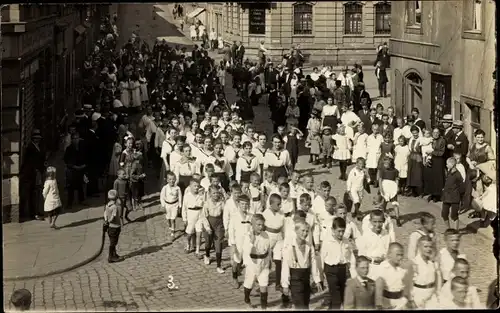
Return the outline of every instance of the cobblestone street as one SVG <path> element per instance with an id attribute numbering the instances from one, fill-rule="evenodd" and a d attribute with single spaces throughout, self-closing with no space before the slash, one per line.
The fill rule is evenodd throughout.
<path id="1" fill-rule="evenodd" d="M 245 309 L 242 289 L 232 289 L 229 256 L 229 249 L 224 249 L 222 264 L 227 273 L 217 274 L 215 263 L 207 266 L 193 254 L 185 254 L 183 250 L 185 242 L 182 232 L 178 232 L 174 242 L 170 239 L 164 213 L 160 207 L 156 176 L 152 172 L 146 185 L 147 195 L 144 200 L 144 212 L 132 212 L 130 216 L 133 222 L 123 227 L 118 246 L 118 254 L 126 257 L 124 261 L 112 264 L 107 263 L 107 238 L 102 255 L 92 262 L 72 271 L 43 278 L 21 281 L 4 282 L 5 311 L 10 309 L 8 300 L 15 289 L 26 288 L 32 292 L 33 298 L 32 310 L 59 311 L 112 311 Z M 471 283 L 480 289 L 480 299 L 485 302 L 487 294 L 487 287 L 496 276 L 496 263 L 491 251 L 492 237 L 491 230 L 463 235 L 461 249 L 471 263 Z M 157 16 L 155 20 L 151 20 L 152 5 L 128 4 L 119 12 L 121 23 L 121 35 L 127 36 L 136 25 L 151 38 L 165 36 L 169 26 Z M 415 220 L 420 212 L 430 212 L 436 216 L 438 233 L 443 234 L 445 227 L 440 217 L 440 204 L 429 203 L 423 199 L 400 197 L 403 226 L 395 229 L 397 241 L 407 246 L 409 234 L 416 229 Z M 341 200 L 345 189 L 345 182 L 338 180 L 339 172 L 338 166 L 328 170 L 312 166 L 308 162 L 308 155 L 301 154 L 297 170 L 314 173 L 316 185 L 327 179 L 333 186 L 332 195 Z M 255 108 L 256 128 L 271 133 L 270 114 L 266 106 L 262 104 Z M 371 70 L 365 73 L 366 89 L 373 97 L 377 95 L 376 80 Z M 277 308 L 281 303 L 280 294 L 269 288 L 269 308 Z M 372 189 L 372 194 L 366 197 L 360 210 L 365 212 L 371 209 L 371 204 L 376 193 Z M 235 91 L 229 87 L 225 90 L 230 103 L 235 101 Z M 313 296 L 311 308 L 320 304 L 321 293 Z M 373 103 L 381 102 L 387 107 L 391 101 L 387 98 Z M 444 247 L 443 237 L 439 235 L 439 246 Z M 274 283 L 274 266 L 269 280 Z M 230 76 L 225 85 L 231 87 Z M 252 297 L 255 304 L 260 298 Z"/>

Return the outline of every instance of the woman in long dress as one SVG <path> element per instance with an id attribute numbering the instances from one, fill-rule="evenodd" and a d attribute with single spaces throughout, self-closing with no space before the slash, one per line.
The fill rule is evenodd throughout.
<path id="1" fill-rule="evenodd" d="M 424 194 L 429 195 L 428 201 L 432 201 L 436 202 L 440 200 L 445 180 L 445 175 L 446 161 L 444 155 L 446 146 L 446 142 L 438 128 L 433 128 L 432 135 L 433 139 L 431 157 L 429 165 L 423 168 Z"/>
<path id="2" fill-rule="evenodd" d="M 129 85 L 128 81 L 120 81 L 119 85 L 120 95 L 120 100 L 123 105 L 125 108 L 129 108 L 130 106 L 130 96 Z"/>
<path id="3" fill-rule="evenodd" d="M 129 88 L 131 92 L 132 106 L 132 107 L 136 108 L 140 108 L 142 104 L 141 97 L 141 92 L 140 87 L 141 85 L 139 81 L 139 77 L 137 75 L 133 75 L 130 80 L 129 83 Z"/>
<path id="4" fill-rule="evenodd" d="M 297 88 L 299 81 L 297 76 L 294 72 L 292 75 L 292 78 L 290 82 L 290 98 L 295 98 L 296 101 L 297 99 Z"/>
<path id="5" fill-rule="evenodd" d="M 409 142 L 410 155 L 408 165 L 408 172 L 407 185 L 411 194 L 415 196 L 419 196 L 422 195 L 423 179 L 423 160 L 419 140 L 420 129 L 416 126 L 412 126 L 410 130 L 411 131 L 412 137 Z"/>
<path id="6" fill-rule="evenodd" d="M 337 129 L 337 125 L 340 118 L 340 114 L 338 108 L 333 102 L 333 98 L 329 97 L 326 104 L 321 112 L 322 122 L 322 127 L 328 126 L 332 128 L 332 134 L 336 134 Z"/>
<path id="7" fill-rule="evenodd" d="M 149 100 L 149 97 L 147 85 L 147 80 L 144 76 L 144 74 L 142 70 L 140 70 L 139 74 L 139 78 L 138 80 L 140 84 L 140 88 L 141 102 L 144 106 Z"/>

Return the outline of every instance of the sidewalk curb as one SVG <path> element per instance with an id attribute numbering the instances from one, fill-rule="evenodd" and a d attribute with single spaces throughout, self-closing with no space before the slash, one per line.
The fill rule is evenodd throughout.
<path id="1" fill-rule="evenodd" d="M 103 232 L 101 243 L 100 247 L 97 252 L 90 257 L 74 265 L 65 268 L 52 271 L 48 271 L 48 272 L 31 276 L 18 276 L 12 277 L 4 276 L 3 279 L 5 281 L 16 281 L 36 279 L 42 278 L 63 273 L 68 272 L 83 266 L 91 262 L 101 255 L 104 247 L 105 237 L 105 233 Z"/>

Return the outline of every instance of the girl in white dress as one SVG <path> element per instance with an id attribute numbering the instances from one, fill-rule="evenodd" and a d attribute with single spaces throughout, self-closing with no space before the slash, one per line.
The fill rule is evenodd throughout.
<path id="1" fill-rule="evenodd" d="M 120 81 L 119 85 L 120 95 L 120 100 L 123 105 L 125 108 L 129 108 L 130 106 L 130 98 L 129 85 L 128 81 Z"/>
<path id="2" fill-rule="evenodd" d="M 293 99 L 297 100 L 297 88 L 299 81 L 297 76 L 294 72 L 294 74 L 292 74 L 292 78 L 290 82 L 290 98 L 295 98 Z"/>
<path id="3" fill-rule="evenodd" d="M 378 187 L 377 175 L 377 171 L 379 159 L 381 154 L 381 150 L 380 148 L 383 141 L 383 136 L 379 132 L 379 124 L 372 124 L 372 133 L 367 138 L 367 155 L 366 168 L 368 169 L 369 179 L 370 183 Z"/>
<path id="4" fill-rule="evenodd" d="M 46 179 L 44 185 L 42 194 L 44 199 L 44 210 L 49 218 L 49 222 L 50 228 L 56 228 L 55 223 L 62 205 L 61 199 L 60 199 L 58 187 L 56 179 L 56 168 L 51 166 L 47 168 Z"/>
<path id="5" fill-rule="evenodd" d="M 141 107 L 141 98 L 140 87 L 140 83 L 137 76 L 134 76 L 129 82 L 129 87 L 131 91 L 132 104 L 133 105 L 131 106 L 136 108 Z"/>
<path id="6" fill-rule="evenodd" d="M 394 152 L 395 150 L 395 159 L 394 161 L 396 170 L 398 170 L 399 176 L 399 192 L 401 193 L 406 186 L 406 182 L 408 170 L 408 161 L 410 153 L 410 150 L 408 146 L 406 137 L 399 135 L 401 136 L 397 139 L 398 143 L 395 147 Z"/>
<path id="7" fill-rule="evenodd" d="M 358 127 L 358 132 L 355 134 L 353 142 L 353 146 L 352 161 L 356 162 L 359 157 L 366 159 L 368 151 L 367 150 L 367 143 L 368 133 L 367 135 L 365 131 L 365 127 L 362 123 Z"/>
<path id="8" fill-rule="evenodd" d="M 350 139 L 346 137 L 345 130 L 345 125 L 339 123 L 337 133 L 332 136 L 335 141 L 333 156 L 332 156 L 334 160 L 339 160 L 340 175 L 339 180 L 347 180 L 347 175 L 346 173 L 348 162 L 351 158 L 351 151 L 352 145 Z"/>
<path id="9" fill-rule="evenodd" d="M 143 74 L 142 69 L 139 73 L 139 78 L 138 80 L 140 84 L 141 101 L 143 105 L 144 104 L 149 101 L 149 98 L 147 85 L 147 81 Z"/>
<path id="10" fill-rule="evenodd" d="M 361 121 L 359 117 L 353 112 L 352 111 L 352 105 L 349 105 L 349 107 L 344 106 L 339 110 L 341 111 L 340 118 L 340 122 L 345 125 L 347 126 L 345 131 L 348 138 L 352 140 L 353 140 L 355 135 L 355 131 L 360 123 Z"/>

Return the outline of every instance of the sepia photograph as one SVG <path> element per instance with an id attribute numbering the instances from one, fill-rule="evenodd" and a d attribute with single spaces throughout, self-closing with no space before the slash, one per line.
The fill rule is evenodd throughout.
<path id="1" fill-rule="evenodd" d="M 45 3 L 0 4 L 0 90 L 2 153 L 3 308 L 5 312 L 25 311 L 48 312 L 156 311 L 369 310 L 497 309 L 499 305 L 499 258 L 497 176 L 497 117 L 496 4 L 495 0 L 345 1 L 322 1 Z"/>

